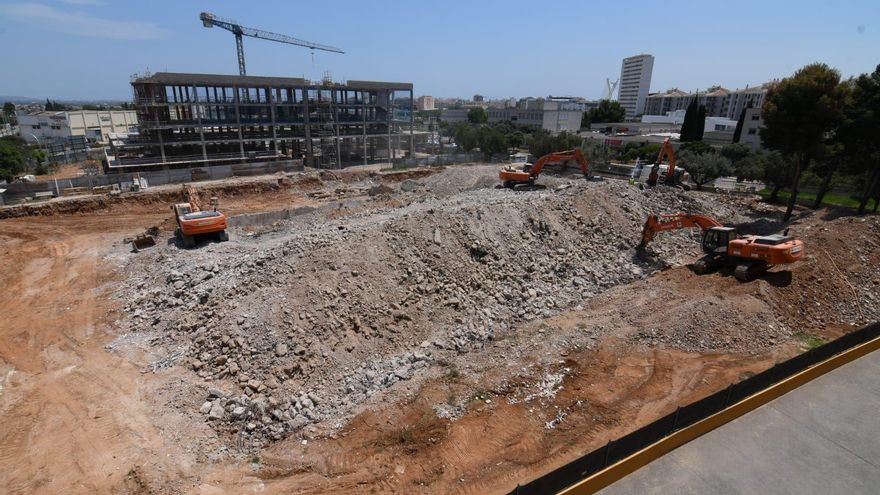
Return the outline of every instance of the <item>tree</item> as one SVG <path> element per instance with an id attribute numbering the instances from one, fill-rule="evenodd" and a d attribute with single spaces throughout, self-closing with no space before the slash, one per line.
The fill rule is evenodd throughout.
<path id="1" fill-rule="evenodd" d="M 749 180 L 761 180 L 765 178 L 765 169 L 767 165 L 767 159 L 765 155 L 761 153 L 751 153 L 732 165 L 738 181 Z"/>
<path id="2" fill-rule="evenodd" d="M 735 166 L 740 161 L 747 157 L 751 153 L 751 149 L 747 146 L 740 144 L 730 144 L 722 147 L 720 151 L 721 155 L 728 159 Z"/>
<path id="3" fill-rule="evenodd" d="M 604 123 L 623 122 L 625 115 L 625 109 L 621 106 L 619 102 L 606 99 L 600 101 L 596 107 L 591 109 L 584 113 L 582 117 L 581 128 L 588 128 L 593 123 Z"/>
<path id="4" fill-rule="evenodd" d="M 506 136 L 499 128 L 491 127 L 482 127 L 477 131 L 479 146 L 483 154 L 485 161 L 488 161 L 493 155 L 507 153 L 508 145 Z"/>
<path id="5" fill-rule="evenodd" d="M 562 132 L 555 136 L 551 135 L 548 131 L 541 129 L 533 133 L 529 142 L 529 151 L 532 156 L 539 157 L 553 152 L 560 151 L 569 150 L 580 146 L 582 140 L 579 136 L 565 132 Z"/>
<path id="6" fill-rule="evenodd" d="M 795 167 L 791 160 L 786 159 L 780 152 L 771 152 L 769 153 L 760 155 L 763 163 L 763 181 L 772 188 L 768 201 L 774 203 L 777 201 L 780 190 L 791 185 L 793 180 Z"/>
<path id="7" fill-rule="evenodd" d="M 9 181 L 13 180 L 15 176 L 19 175 L 24 171 L 38 163 L 40 156 L 36 151 L 29 147 L 23 139 L 17 136 L 7 136 L 0 139 L 0 178 Z"/>
<path id="8" fill-rule="evenodd" d="M 693 125 L 693 131 L 694 141 L 702 141 L 704 134 L 706 117 L 707 113 L 705 106 L 701 105 L 699 107 L 697 119 Z"/>
<path id="9" fill-rule="evenodd" d="M 843 144 L 844 152 L 851 171 L 865 177 L 860 197 L 858 213 L 863 215 L 868 201 L 871 197 L 875 198 L 874 212 L 877 210 L 877 196 L 880 192 L 880 143 L 877 138 L 880 127 L 880 65 L 870 74 L 863 74 L 851 82 L 851 91 L 844 107 L 844 116 L 838 136 Z"/>
<path id="10" fill-rule="evenodd" d="M 746 112 L 747 108 L 744 107 L 741 112 L 736 125 L 733 137 L 733 143 L 738 143 L 740 142 L 742 130 L 744 125 Z"/>
<path id="11" fill-rule="evenodd" d="M 14 103 L 6 101 L 3 105 L 2 112 L 7 116 L 11 116 L 15 114 L 15 107 Z"/>
<path id="12" fill-rule="evenodd" d="M 681 167 L 689 173 L 691 180 L 697 185 L 697 189 L 700 190 L 704 184 L 708 183 L 722 176 L 729 175 L 733 171 L 729 160 L 721 155 L 714 153 L 697 154 L 685 151 L 679 154 L 679 163 Z"/>
<path id="13" fill-rule="evenodd" d="M 478 146 L 478 137 L 476 131 L 472 126 L 465 122 L 458 122 L 453 126 L 452 135 L 455 142 L 461 151 L 469 152 Z"/>
<path id="14" fill-rule="evenodd" d="M 794 173 L 791 183 L 791 194 L 783 221 L 789 221 L 796 203 L 801 175 L 813 158 L 820 155 L 824 140 L 827 134 L 835 128 L 841 119 L 842 107 L 840 76 L 838 72 L 824 64 L 815 63 L 806 66 L 798 71 L 791 77 L 784 79 L 770 88 L 766 97 L 762 111 L 765 126 L 760 131 L 762 142 L 771 149 L 776 150 L 794 159 Z"/>
<path id="15" fill-rule="evenodd" d="M 740 165 L 751 153 L 751 149 L 747 146 L 735 143 L 723 146 L 720 151 L 721 155 L 729 160 L 737 177 L 737 181 L 741 181 L 746 179 L 745 174 L 740 174 Z"/>
<path id="16" fill-rule="evenodd" d="M 474 107 L 469 110 L 467 115 L 468 121 L 472 124 L 484 124 L 488 122 L 488 115 L 485 109 L 481 107 Z"/>
<path id="17" fill-rule="evenodd" d="M 693 98 L 687 108 L 680 132 L 680 141 L 682 142 L 695 141 L 694 137 L 695 135 L 695 122 L 698 117 L 699 110 L 697 98 Z"/>
<path id="18" fill-rule="evenodd" d="M 701 141 L 693 141 L 684 143 L 680 146 L 679 151 L 686 151 L 695 154 L 699 154 L 714 153 L 714 148 L 710 145 Z"/>

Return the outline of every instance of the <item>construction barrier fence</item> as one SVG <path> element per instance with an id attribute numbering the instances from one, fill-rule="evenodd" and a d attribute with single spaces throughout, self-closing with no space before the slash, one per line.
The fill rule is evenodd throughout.
<path id="1" fill-rule="evenodd" d="M 660 441 L 676 432 L 712 416 L 741 401 L 836 355 L 880 337 L 880 321 L 847 334 L 789 359 L 704 398 L 678 408 L 673 412 L 620 438 L 613 440 L 576 460 L 522 486 L 517 486 L 509 495 L 539 495 L 555 494 Z"/>

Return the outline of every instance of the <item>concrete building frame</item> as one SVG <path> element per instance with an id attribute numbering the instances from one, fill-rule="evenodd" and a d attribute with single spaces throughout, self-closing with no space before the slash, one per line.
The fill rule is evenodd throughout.
<path id="1" fill-rule="evenodd" d="M 328 81 L 314 82 L 299 78 L 173 73 L 159 73 L 134 79 L 132 84 L 139 125 L 139 135 L 112 142 L 112 168 L 137 168 L 170 167 L 302 158 L 306 165 L 327 168 L 341 168 L 346 165 L 365 164 L 395 159 L 408 138 L 408 148 L 401 155 L 414 154 L 413 85 L 409 83 L 366 81 L 349 81 L 344 84 Z"/>

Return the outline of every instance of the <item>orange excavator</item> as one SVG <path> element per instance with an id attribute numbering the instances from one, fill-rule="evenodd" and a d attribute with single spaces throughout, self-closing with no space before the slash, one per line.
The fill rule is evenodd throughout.
<path id="1" fill-rule="evenodd" d="M 589 166 L 587 161 L 580 149 L 564 151 L 550 153 L 541 157 L 535 164 L 527 164 L 521 168 L 516 168 L 512 166 L 507 166 L 501 169 L 499 176 L 505 188 L 514 188 L 518 186 L 533 186 L 535 181 L 548 163 L 554 163 L 572 161 L 576 161 L 579 165 L 581 171 L 585 177 L 589 177 Z"/>
<path id="2" fill-rule="evenodd" d="M 663 183 L 670 186 L 679 186 L 687 190 L 689 187 L 684 184 L 685 176 L 685 172 L 681 169 L 676 168 L 676 158 L 673 148 L 668 137 L 663 142 L 655 162 L 652 167 L 647 183 L 650 186 L 656 186 L 659 180 Z M 668 160 L 668 164 L 664 174 L 660 177 L 660 166 L 665 156 Z"/>
<path id="3" fill-rule="evenodd" d="M 652 241 L 656 233 L 671 230 L 699 227 L 702 231 L 702 249 L 707 255 L 693 265 L 694 271 L 700 275 L 723 266 L 735 266 L 734 276 L 741 281 L 749 281 L 773 266 L 793 263 L 802 259 L 804 252 L 804 242 L 788 235 L 788 230 L 782 235 L 775 234 L 766 236 L 750 235 L 738 235 L 733 227 L 725 227 L 713 218 L 697 214 L 678 213 L 658 216 L 650 214 L 644 226 L 641 241 L 638 247 L 641 252 Z"/>
<path id="4" fill-rule="evenodd" d="M 184 185 L 182 192 L 185 202 L 173 204 L 171 208 L 175 214 L 177 225 L 177 234 L 181 240 L 183 247 L 188 248 L 194 248 L 197 236 L 213 235 L 220 241 L 227 241 L 229 236 L 226 232 L 227 224 L 226 216 L 221 212 L 217 210 L 218 202 L 216 197 L 211 197 L 212 210 L 202 211 L 200 200 L 189 185 Z"/>

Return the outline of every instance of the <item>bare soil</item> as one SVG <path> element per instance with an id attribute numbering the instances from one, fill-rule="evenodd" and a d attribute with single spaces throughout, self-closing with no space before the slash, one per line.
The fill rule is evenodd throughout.
<path id="1" fill-rule="evenodd" d="M 261 243 L 284 242 L 297 221 L 239 233 L 241 240 L 177 255 L 173 244 L 160 246 L 151 256 L 131 255 L 122 240 L 153 226 L 162 226 L 165 241 L 173 228 L 167 205 L 177 192 L 160 190 L 142 195 L 57 202 L 0 222 L 0 263 L 7 287 L 0 309 L 0 493 L 504 493 L 676 408 L 804 350 L 811 337 L 830 339 L 880 316 L 880 217 L 854 217 L 835 210 L 799 210 L 793 231 L 808 244 L 808 259 L 786 270 L 775 269 L 753 283 L 741 284 L 725 271 L 698 277 L 683 264 L 698 252 L 683 247 L 694 238 L 684 235 L 659 241 L 651 267 L 669 266 L 654 274 L 645 273 L 530 318 L 505 315 L 504 330 L 477 348 L 436 359 L 418 376 L 397 382 L 358 407 L 336 427 L 287 431 L 260 448 L 241 444 L 241 437 L 199 413 L 207 389 L 224 380 L 205 382 L 185 360 L 164 362 L 173 350 L 161 334 L 138 331 L 119 294 L 144 271 L 154 270 L 152 259 L 159 252 L 170 262 L 242 248 L 259 252 Z M 315 221 L 365 223 L 378 212 L 384 215 L 427 201 L 455 203 L 492 184 L 486 170 L 457 167 L 440 174 L 423 171 L 389 174 L 366 172 L 293 175 L 205 185 L 204 195 L 220 195 L 222 208 L 231 215 L 306 206 L 316 208 Z M 729 209 L 742 230 L 777 232 L 779 212 L 751 200 L 689 193 Z M 623 212 L 613 221 L 630 225 L 642 211 Z M 548 177 L 548 195 L 568 183 Z M 432 326 L 415 313 L 419 326 Z M 571 288 L 558 287 L 567 298 Z"/>

